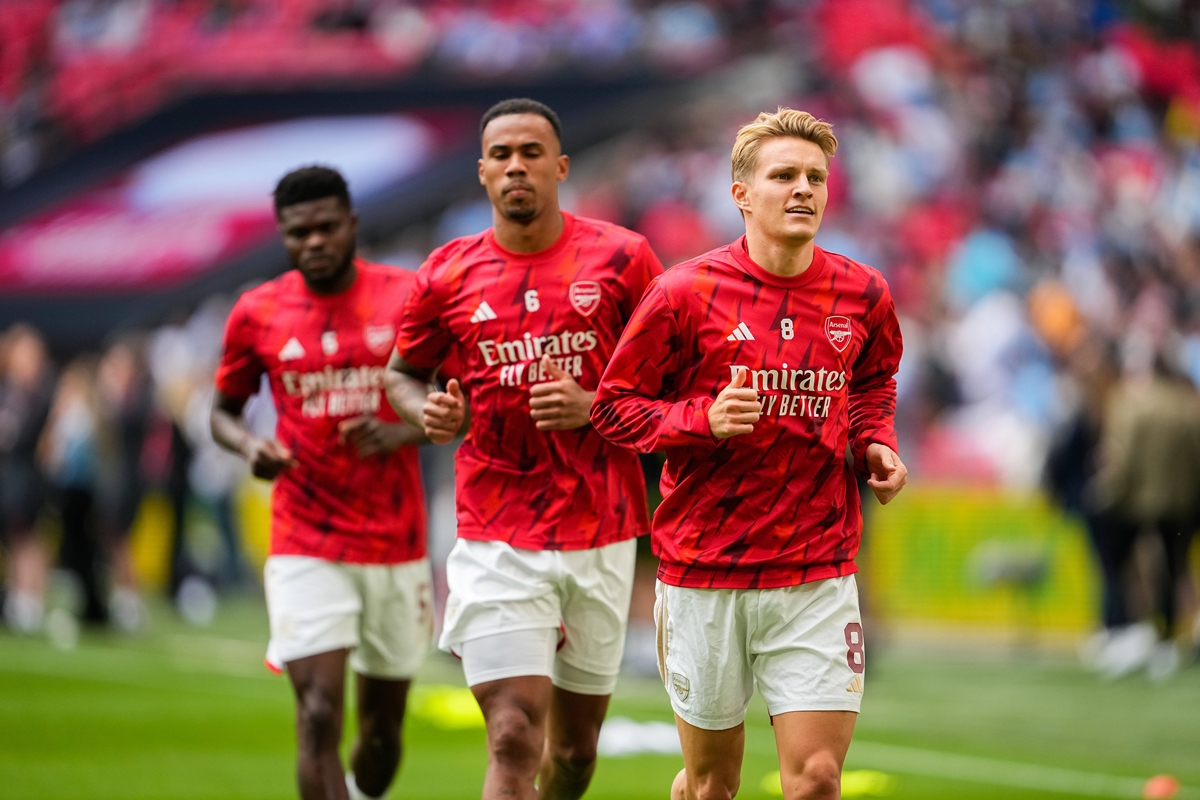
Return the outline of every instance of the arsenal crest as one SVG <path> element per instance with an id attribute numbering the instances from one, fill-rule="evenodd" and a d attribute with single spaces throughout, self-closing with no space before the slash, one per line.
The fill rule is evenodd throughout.
<path id="1" fill-rule="evenodd" d="M 599 283 L 592 281 L 578 281 L 569 285 L 569 299 L 575 310 L 586 317 L 590 316 L 599 308 L 601 297 L 601 289 Z"/>
<path id="2" fill-rule="evenodd" d="M 396 336 L 393 324 L 386 322 L 382 323 L 370 323 L 365 326 L 363 334 L 366 346 L 372 353 L 378 356 L 385 356 L 390 352 L 395 342 Z"/>
<path id="3" fill-rule="evenodd" d="M 830 342 L 838 352 L 843 352 L 852 340 L 852 329 L 851 320 L 844 316 L 828 316 L 825 321 L 825 331 Z"/>

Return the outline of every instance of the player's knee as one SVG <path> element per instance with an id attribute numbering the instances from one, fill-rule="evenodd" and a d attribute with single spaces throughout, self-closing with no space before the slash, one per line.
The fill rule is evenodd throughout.
<path id="1" fill-rule="evenodd" d="M 303 742 L 313 745 L 327 744 L 332 739 L 336 742 L 337 734 L 340 723 L 340 706 L 334 699 L 324 692 L 317 690 L 310 690 L 302 695 L 298 709 L 298 724 Z"/>
<path id="2" fill-rule="evenodd" d="M 526 769 L 531 767 L 535 769 L 540 760 L 542 743 L 537 726 L 528 712 L 518 706 L 511 705 L 493 710 L 487 720 L 489 748 L 493 757 L 498 763 L 514 768 Z"/>
<path id="3" fill-rule="evenodd" d="M 737 795 L 740 785 L 740 775 L 734 774 L 722 775 L 714 772 L 699 777 L 693 782 L 691 787 L 694 800 L 730 800 Z"/>
<path id="4" fill-rule="evenodd" d="M 811 757 L 804 762 L 803 769 L 792 781 L 788 781 L 795 789 L 791 792 L 786 792 L 788 800 L 836 800 L 840 795 L 841 768 L 837 762 L 830 754 L 822 753 Z"/>
<path id="5" fill-rule="evenodd" d="M 574 780 L 582 780 L 588 778 L 594 768 L 597 757 L 597 750 L 595 741 L 585 741 L 567 744 L 556 744 L 551 746 L 550 755 L 556 770 L 561 774 Z"/>

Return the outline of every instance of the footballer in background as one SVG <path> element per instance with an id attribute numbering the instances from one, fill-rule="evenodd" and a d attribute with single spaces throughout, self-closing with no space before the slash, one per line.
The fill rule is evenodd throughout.
<path id="1" fill-rule="evenodd" d="M 741 128 L 732 151 L 733 199 L 746 221 L 745 237 L 673 268 L 649 287 L 605 372 L 590 416 L 598 432 L 612 441 L 641 452 L 666 452 L 661 502 L 654 519 L 653 544 L 660 561 L 656 608 L 660 670 L 677 719 L 685 766 L 671 788 L 671 800 L 734 796 L 740 783 L 745 714 L 755 684 L 763 695 L 774 726 L 783 792 L 789 800 L 839 797 L 841 772 L 864 691 L 865 651 L 854 573 L 862 526 L 855 472 L 862 474 L 882 504 L 889 502 L 904 485 L 907 471 L 896 453 L 894 378 L 903 348 L 890 290 L 879 271 L 822 249 L 814 244 L 828 197 L 827 180 L 837 141 L 829 125 L 804 112 L 782 108 Z"/>
<path id="2" fill-rule="evenodd" d="M 297 702 L 298 784 L 303 800 L 339 800 L 384 796 L 399 766 L 402 722 L 410 680 L 426 653 L 432 634 L 431 573 L 426 551 L 425 509 L 416 445 L 426 440 L 422 431 L 399 420 L 384 398 L 384 372 L 414 273 L 365 261 L 355 256 L 357 225 L 345 180 L 335 170 L 309 166 L 282 177 L 274 193 L 278 229 L 295 269 L 240 296 L 228 321 L 211 420 L 214 440 L 247 460 L 255 476 L 274 481 L 270 548 L 264 578 L 271 632 L 268 660 L 286 668 Z M 277 439 L 258 439 L 247 428 L 241 412 L 266 373 L 278 412 Z M 358 737 L 351 755 L 352 774 L 344 774 L 339 756 L 347 659 L 357 676 Z"/>
<path id="3" fill-rule="evenodd" d="M 636 455 L 599 437 L 587 417 L 600 376 L 647 284 L 663 270 L 644 237 L 613 224 L 576 217 L 559 209 L 558 184 L 567 178 L 570 160 L 562 154 L 561 125 L 554 111 L 533 100 L 515 99 L 494 105 L 482 118 L 479 178 L 493 205 L 493 228 L 453 241 L 433 252 L 420 270 L 403 316 L 389 377 L 389 397 L 399 413 L 436 443 L 448 442 L 461 426 L 470 397 L 470 430 L 456 454 L 457 539 L 446 566 L 450 590 L 440 647 L 461 656 L 466 678 L 482 708 L 488 731 L 488 762 L 483 798 L 578 798 L 586 790 L 595 766 L 597 740 L 621 663 L 635 564 L 635 538 L 649 531 L 644 480 Z M 446 392 L 433 391 L 428 383 L 455 349 L 461 359 L 462 382 L 449 380 Z"/>

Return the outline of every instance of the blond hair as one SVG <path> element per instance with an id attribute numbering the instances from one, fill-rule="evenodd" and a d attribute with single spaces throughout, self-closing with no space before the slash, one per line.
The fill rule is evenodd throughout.
<path id="1" fill-rule="evenodd" d="M 761 112 L 756 119 L 739 130 L 736 137 L 731 158 L 732 176 L 734 181 L 746 181 L 751 177 L 756 166 L 758 151 L 763 140 L 771 138 L 794 137 L 812 142 L 820 147 L 828 160 L 836 153 L 838 142 L 830 124 L 806 112 L 780 106 L 775 113 Z"/>

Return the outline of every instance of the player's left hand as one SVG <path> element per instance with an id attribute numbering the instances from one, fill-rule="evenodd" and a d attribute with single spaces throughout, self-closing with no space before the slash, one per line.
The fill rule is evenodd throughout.
<path id="1" fill-rule="evenodd" d="M 596 393 L 583 390 L 570 374 L 554 365 L 549 356 L 543 355 L 540 365 L 542 374 L 549 376 L 550 380 L 532 385 L 530 392 L 531 417 L 539 430 L 569 430 L 578 428 L 590 423 L 590 408 Z"/>
<path id="2" fill-rule="evenodd" d="M 357 448 L 360 457 L 364 458 L 382 453 L 392 452 L 401 442 L 396 430 L 398 426 L 385 423 L 373 416 L 360 416 L 344 420 L 338 423 L 339 443 L 348 443 Z"/>
<path id="3" fill-rule="evenodd" d="M 881 504 L 885 505 L 893 499 L 906 484 L 907 470 L 897 454 L 887 446 L 877 443 L 871 443 L 866 450 L 866 464 L 869 474 L 867 483 Z"/>

